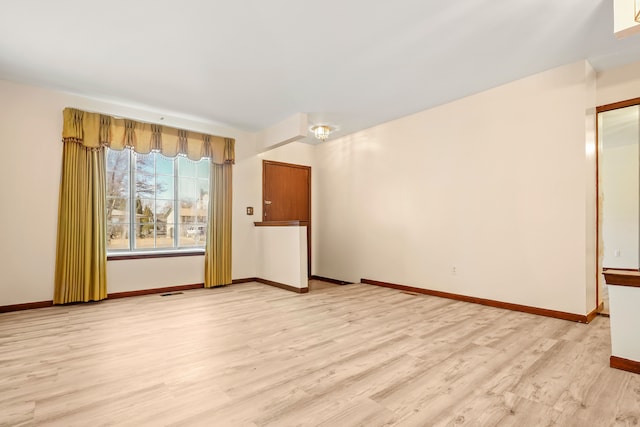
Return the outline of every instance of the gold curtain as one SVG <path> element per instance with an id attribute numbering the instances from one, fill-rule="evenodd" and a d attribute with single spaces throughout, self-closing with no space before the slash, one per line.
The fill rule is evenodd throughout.
<path id="1" fill-rule="evenodd" d="M 185 155 L 193 161 L 197 161 L 204 157 L 210 158 L 212 163 L 219 164 L 235 163 L 234 139 L 188 131 L 157 124 L 153 124 L 78 110 L 67 107 L 64 111 L 64 117 L 63 140 L 68 141 L 76 141 L 87 147 L 98 148 L 104 146 L 117 150 L 130 148 L 139 153 L 145 154 L 156 150 L 168 157 L 173 157 L 179 154 Z"/>
<path id="2" fill-rule="evenodd" d="M 99 300 L 107 298 L 106 283 L 106 217 L 105 160 L 103 148 L 91 148 L 74 141 L 66 141 L 63 148 L 63 159 L 59 206 L 54 296 L 54 304 L 62 304 L 72 302 Z"/>
<path id="3" fill-rule="evenodd" d="M 205 284 L 207 288 L 231 284 L 232 280 L 232 190 L 232 166 L 230 162 L 225 164 L 212 164 L 210 175 L 210 195 L 208 217 L 209 215 L 209 225 L 207 229 L 205 257 Z M 233 151 L 233 140 L 227 139 L 225 151 Z"/>
<path id="4" fill-rule="evenodd" d="M 106 284 L 106 220 L 105 147 L 120 150 L 128 147 L 139 153 L 148 153 L 154 150 L 171 157 L 180 153 L 195 161 L 205 157 L 212 162 L 211 168 L 209 218 L 205 258 L 205 274 L 207 287 L 231 283 L 231 167 L 235 160 L 234 139 L 198 133 L 160 125 L 147 123 L 69 108 L 65 108 L 63 115 L 63 165 L 59 211 L 54 300 L 55 304 L 103 299 L 107 297 Z"/>

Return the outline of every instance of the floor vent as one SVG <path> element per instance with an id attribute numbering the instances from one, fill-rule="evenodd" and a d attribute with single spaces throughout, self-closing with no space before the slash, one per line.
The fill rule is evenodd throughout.
<path id="1" fill-rule="evenodd" d="M 165 293 L 159 295 L 162 297 L 170 296 L 183 294 L 183 292 L 168 292 L 170 293 Z"/>
<path id="2" fill-rule="evenodd" d="M 406 291 L 401 291 L 401 293 L 413 296 L 417 296 L 421 295 L 419 293 L 415 293 Z"/>

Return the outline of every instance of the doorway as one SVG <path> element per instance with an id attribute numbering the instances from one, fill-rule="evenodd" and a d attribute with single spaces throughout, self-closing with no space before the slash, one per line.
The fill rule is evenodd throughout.
<path id="1" fill-rule="evenodd" d="M 307 229 L 307 275 L 311 278 L 311 167 L 302 165 L 263 160 L 263 221 L 267 222 L 274 221 L 303 221 L 308 222 Z"/>
<path id="2" fill-rule="evenodd" d="M 602 274 L 603 270 L 609 269 L 638 271 L 640 267 L 640 98 L 619 103 L 598 107 L 597 127 L 598 131 L 598 252 L 598 268 L 597 277 L 598 301 L 603 303 L 602 314 L 608 315 L 608 295 Z"/>

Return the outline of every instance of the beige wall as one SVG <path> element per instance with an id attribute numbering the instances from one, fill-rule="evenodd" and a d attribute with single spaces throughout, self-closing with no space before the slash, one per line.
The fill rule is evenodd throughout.
<path id="1" fill-rule="evenodd" d="M 611 316 L 610 323 L 612 355 L 618 357 L 638 362 L 640 362 L 640 341 L 638 338 L 638 331 L 640 327 L 640 318 L 638 315 L 638 307 L 640 304 L 640 289 L 633 287 L 609 285 L 609 291 L 611 312 L 616 314 Z"/>
<path id="2" fill-rule="evenodd" d="M 268 160 L 303 165 L 312 167 L 312 221 L 316 214 L 316 190 L 317 186 L 313 164 L 314 146 L 298 142 L 293 142 L 259 154 L 255 148 L 246 147 L 241 154 L 236 149 L 237 159 L 234 169 L 234 186 L 233 203 L 234 207 L 233 228 L 233 279 L 241 279 L 259 276 L 260 265 L 262 258 L 260 251 L 261 246 L 254 223 L 262 220 L 262 160 Z M 246 215 L 246 207 L 254 207 L 254 215 Z M 317 230 L 312 227 L 312 242 L 317 234 Z M 312 259 L 312 272 L 314 268 L 314 263 Z M 286 275 L 292 272 L 281 272 Z M 317 254 L 311 253 L 314 258 Z"/>
<path id="3" fill-rule="evenodd" d="M 592 67 L 580 61 L 407 117 L 315 146 L 296 142 L 256 155 L 255 135 L 196 120 L 162 114 L 170 125 L 235 137 L 237 160 L 234 170 L 233 219 L 233 278 L 255 277 L 258 272 L 259 247 L 253 222 L 261 219 L 261 160 L 266 159 L 312 166 L 313 274 L 354 281 L 363 277 L 581 314 L 591 310 L 595 305 L 594 202 L 595 192 L 593 105 L 622 100 L 640 96 L 640 63 L 598 75 L 596 93 Z M 57 208 L 61 157 L 61 111 L 67 106 L 157 122 L 160 114 L 53 91 L 0 81 L 0 143 L 7 154 L 0 169 L 3 206 L 17 206 L 21 209 L 0 209 L 4 230 L 0 245 L 3 261 L 0 288 L 0 305 L 48 300 L 52 298 Z M 169 276 L 163 273 L 164 260 L 109 262 L 109 290 L 113 292 L 191 283 L 201 277 L 200 257 L 172 260 L 171 269 L 186 273 Z M 245 215 L 246 206 L 255 207 L 255 216 Z"/>
<path id="4" fill-rule="evenodd" d="M 640 97 L 640 62 L 636 62 L 628 65 L 603 72 L 598 73 L 597 78 L 597 106 L 605 105 L 617 102 Z"/>
<path id="5" fill-rule="evenodd" d="M 307 227 L 280 226 L 266 227 L 257 227 L 256 232 L 258 247 L 261 253 L 257 262 L 259 278 L 276 282 L 298 288 L 308 288 L 307 271 Z"/>
<path id="6" fill-rule="evenodd" d="M 594 133 L 585 127 L 595 103 L 595 76 L 590 66 L 580 61 L 336 140 L 318 146 L 315 158 L 319 187 L 319 212 L 316 223 L 321 232 L 316 270 L 319 275 L 350 281 L 366 278 L 581 314 L 595 308 L 595 186 Z"/>

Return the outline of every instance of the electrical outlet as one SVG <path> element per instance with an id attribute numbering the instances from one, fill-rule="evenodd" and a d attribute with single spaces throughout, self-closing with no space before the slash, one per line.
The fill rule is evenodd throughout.
<path id="1" fill-rule="evenodd" d="M 621 254 L 620 249 L 615 249 L 614 252 L 614 256 L 616 257 L 620 257 Z"/>

